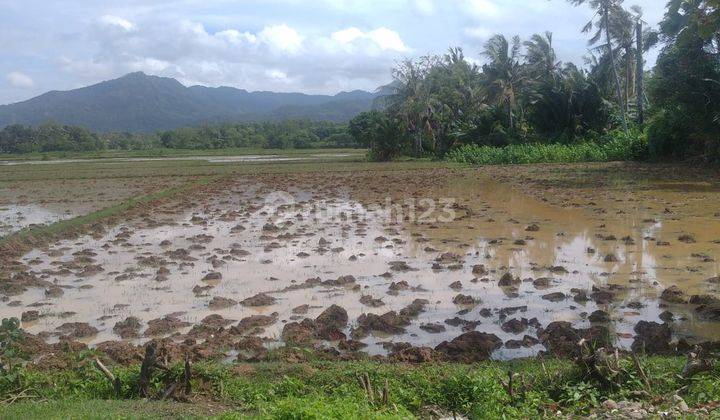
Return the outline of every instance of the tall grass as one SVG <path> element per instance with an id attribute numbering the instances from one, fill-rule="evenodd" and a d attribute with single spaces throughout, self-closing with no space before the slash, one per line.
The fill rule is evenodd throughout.
<path id="1" fill-rule="evenodd" d="M 474 145 L 468 145 L 452 150 L 448 155 L 448 160 L 453 162 L 472 165 L 522 164 L 549 163 L 603 162 L 641 160 L 647 156 L 647 141 L 641 136 L 620 134 L 611 136 L 604 141 L 596 142 L 584 142 L 570 145 L 558 144 L 541 144 L 537 143 L 510 145 L 503 147 L 497 147 Z"/>

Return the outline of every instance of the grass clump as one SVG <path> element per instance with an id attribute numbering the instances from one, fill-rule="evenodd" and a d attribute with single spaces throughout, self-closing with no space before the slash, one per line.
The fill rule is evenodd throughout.
<path id="1" fill-rule="evenodd" d="M 643 160 L 647 155 L 647 143 L 643 136 L 635 135 L 613 134 L 599 142 L 583 142 L 575 144 L 544 144 L 538 143 L 516 144 L 500 147 L 473 145 L 468 145 L 452 150 L 448 155 L 448 160 L 458 163 L 472 165 L 505 165 L 516 164 L 561 163 L 599 162 Z"/>
<path id="2" fill-rule="evenodd" d="M 651 382 L 649 390 L 630 364 L 623 366 L 624 376 L 621 387 L 603 387 L 570 360 L 523 360 L 507 362 L 490 361 L 472 365 L 445 363 L 413 366 L 370 361 L 307 361 L 298 363 L 272 362 L 227 365 L 210 362 L 198 363 L 193 368 L 191 405 L 147 401 L 138 399 L 136 388 L 139 371 L 137 366 L 112 368 L 123 381 L 121 400 L 116 399 L 109 383 L 90 363 L 82 363 L 92 358 L 90 353 L 77 357 L 73 368 L 51 371 L 37 371 L 23 367 L 12 384 L 5 382 L 0 392 L 0 399 L 7 401 L 20 391 L 24 398 L 0 408 L 0 418 L 55 418 L 48 413 L 75 413 L 74 418 L 103 418 L 97 413 L 121 413 L 123 418 L 145 418 L 155 410 L 173 417 L 215 416 L 222 419 L 245 418 L 309 419 L 316 418 L 402 418 L 427 417 L 428 409 L 446 416 L 459 415 L 475 418 L 529 418 L 552 417 L 559 411 L 565 415 L 582 416 L 595 412 L 605 400 L 640 400 L 650 404 L 666 401 L 679 390 L 691 408 L 720 399 L 720 371 L 716 369 L 687 381 L 678 376 L 685 362 L 684 358 L 666 357 L 643 358 L 641 363 Z M 384 403 L 379 396 L 371 399 L 357 380 L 362 375 L 367 375 L 376 392 L 387 384 L 388 398 Z M 502 384 L 510 371 L 517 375 L 516 390 L 512 397 Z M 153 384 L 152 394 L 162 389 L 162 384 Z M 180 374 L 181 366 L 172 368 Z"/>

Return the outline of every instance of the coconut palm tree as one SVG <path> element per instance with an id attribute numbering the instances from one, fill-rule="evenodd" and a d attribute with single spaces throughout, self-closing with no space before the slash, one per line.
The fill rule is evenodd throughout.
<path id="1" fill-rule="evenodd" d="M 548 77 L 557 78 L 557 72 L 561 69 L 562 64 L 557 58 L 553 45 L 553 34 L 550 32 L 545 32 L 543 35 L 537 34 L 532 35 L 531 39 L 524 43 L 526 50 L 525 57 L 532 79 L 542 79 Z"/>
<path id="2" fill-rule="evenodd" d="M 620 110 L 624 131 L 628 133 L 628 128 L 625 109 L 618 70 L 613 47 L 613 37 L 612 33 L 613 27 L 613 23 L 612 19 L 616 19 L 626 13 L 622 7 L 623 0 L 569 0 L 572 4 L 577 5 L 588 4 L 596 13 L 594 17 L 586 24 L 582 31 L 587 34 L 595 28 L 595 32 L 589 41 L 592 46 L 605 36 L 605 45 L 612 67 L 618 105 Z"/>
<path id="3" fill-rule="evenodd" d="M 431 99 L 424 82 L 429 70 L 437 63 L 437 57 L 424 57 L 418 61 L 406 60 L 393 70 L 393 77 L 396 82 L 394 86 L 395 93 L 389 97 L 390 109 L 405 125 L 413 140 L 413 153 L 418 158 L 423 152 L 423 132 L 427 129 L 429 116 L 432 112 Z"/>
<path id="4" fill-rule="evenodd" d="M 483 68 L 486 79 L 487 93 L 490 100 L 504 107 L 507 114 L 510 132 L 514 134 L 515 128 L 514 110 L 517 104 L 517 99 L 524 80 L 523 70 L 520 61 L 521 42 L 518 36 L 514 37 L 511 44 L 504 35 L 494 35 L 485 45 L 483 55 L 490 60 Z"/>

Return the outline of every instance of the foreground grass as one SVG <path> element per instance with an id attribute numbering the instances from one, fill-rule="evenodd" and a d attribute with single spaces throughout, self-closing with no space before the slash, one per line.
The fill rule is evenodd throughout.
<path id="1" fill-rule="evenodd" d="M 645 140 L 640 137 L 632 137 L 617 136 L 606 141 L 597 143 L 589 142 L 569 145 L 559 144 L 521 144 L 498 147 L 471 145 L 467 145 L 451 151 L 448 155 L 448 160 L 458 163 L 473 165 L 496 165 L 519 164 L 554 163 L 604 162 L 641 160 L 647 156 L 647 145 Z"/>
<path id="2" fill-rule="evenodd" d="M 16 403 L 0 408 L 0 418 L 5 419 L 25 419 L 23 418 L 52 420 L 77 419 L 149 419 L 166 418 L 170 419 L 179 418 L 206 418 L 210 416 L 222 414 L 227 409 L 198 404 L 184 404 L 169 402 L 152 401 L 86 400 L 75 400 L 70 399 L 59 401 L 29 402 Z"/>
<path id="3" fill-rule="evenodd" d="M 265 418 L 405 418 L 424 415 L 430 406 L 446 415 L 459 414 L 477 418 L 553 417 L 558 411 L 571 415 L 589 414 L 608 398 L 617 400 L 638 399 L 660 405 L 684 386 L 682 395 L 691 407 L 720 399 L 720 373 L 718 369 L 685 382 L 678 377 L 685 361 L 679 358 L 645 358 L 641 363 L 651 383 L 648 389 L 630 364 L 621 388 L 603 388 L 584 375 L 576 365 L 567 360 L 525 360 L 509 362 L 488 362 L 472 365 L 450 364 L 432 364 L 415 366 L 365 361 L 351 362 L 308 361 L 300 363 L 268 362 L 255 364 L 229 365 L 211 363 L 197 364 L 193 369 L 191 405 L 141 401 L 137 399 L 138 366 L 113 369 L 123 382 L 122 397 L 130 401 L 116 401 L 108 381 L 88 361 L 87 355 L 77 355 L 76 368 L 48 372 L 21 369 L 13 382 L 0 375 L 0 399 L 8 401 L 20 395 L 16 402 L 0 407 L 0 418 L 125 418 L 218 416 L 222 418 L 256 417 Z M 382 403 L 379 395 L 371 400 L 358 383 L 358 377 L 367 374 L 376 391 L 387 385 L 389 396 L 387 405 Z M 519 374 L 514 397 L 510 396 L 500 381 L 512 372 Z M 155 393 L 161 389 L 161 383 L 155 383 Z M 180 375 L 180 366 L 175 366 L 174 373 Z"/>

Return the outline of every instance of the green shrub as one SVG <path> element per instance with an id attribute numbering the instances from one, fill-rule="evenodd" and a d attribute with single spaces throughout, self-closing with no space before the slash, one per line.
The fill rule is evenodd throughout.
<path id="1" fill-rule="evenodd" d="M 448 160 L 459 163 L 473 165 L 511 164 L 556 163 L 595 162 L 642 160 L 647 156 L 647 140 L 636 131 L 627 136 L 623 133 L 613 132 L 596 142 L 583 142 L 571 145 L 557 144 L 541 144 L 537 143 L 527 144 L 510 145 L 503 147 L 496 147 L 472 145 L 463 146 L 450 152 L 448 156 Z"/>

